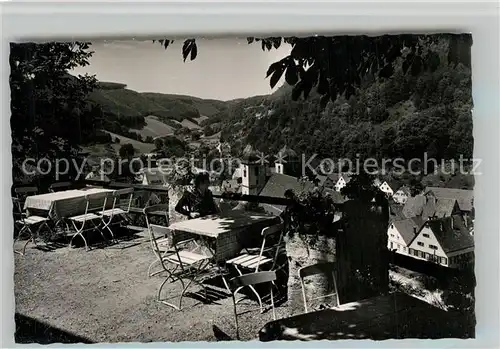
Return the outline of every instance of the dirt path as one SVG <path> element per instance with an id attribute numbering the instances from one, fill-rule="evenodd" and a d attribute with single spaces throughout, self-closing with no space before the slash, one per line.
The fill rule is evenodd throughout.
<path id="1" fill-rule="evenodd" d="M 196 299 L 185 298 L 185 309 L 179 312 L 155 301 L 157 290 L 163 279 L 159 276 L 148 278 L 146 274 L 149 264 L 154 258 L 149 248 L 149 242 L 142 236 L 137 246 L 121 249 L 111 246 L 86 252 L 83 248 L 71 249 L 63 247 L 50 252 L 38 250 L 29 245 L 26 256 L 15 255 L 15 284 L 16 312 L 58 328 L 86 338 L 93 342 L 130 342 L 173 341 L 215 341 L 212 325 L 217 326 L 234 339 L 235 333 L 233 323 L 232 302 L 230 298 L 221 299 L 215 304 L 201 304 Z M 256 339 L 259 329 L 272 318 L 271 311 L 261 315 L 257 310 L 240 316 L 241 336 L 242 340 Z M 252 301 L 245 301 L 237 307 L 241 311 L 256 306 Z M 164 288 L 166 292 L 174 292 L 177 284 L 169 284 Z M 287 309 L 278 309 L 279 314 Z"/>

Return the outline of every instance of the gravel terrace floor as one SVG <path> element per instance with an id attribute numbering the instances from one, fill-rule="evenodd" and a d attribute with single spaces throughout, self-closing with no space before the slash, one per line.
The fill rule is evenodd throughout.
<path id="1" fill-rule="evenodd" d="M 16 316 L 22 316 L 83 338 L 93 343 L 102 342 L 211 341 L 219 340 L 225 336 L 214 329 L 213 325 L 232 338 L 236 338 L 231 297 L 227 296 L 213 303 L 203 303 L 193 298 L 185 298 L 183 311 L 178 311 L 156 301 L 156 293 L 163 279 L 160 275 L 147 277 L 147 269 L 154 256 L 144 233 L 137 233 L 136 239 L 86 252 L 84 248 L 69 248 L 65 245 L 46 251 L 29 244 L 25 256 L 15 255 L 15 282 Z M 257 339 L 258 330 L 273 318 L 270 310 L 261 315 L 257 309 L 239 316 L 241 341 Z M 51 341 L 45 328 L 41 335 L 25 334 L 26 329 L 17 328 L 16 341 L 25 343 L 33 341 L 46 343 Z M 247 300 L 238 304 L 239 313 L 254 308 L 257 303 Z M 169 283 L 164 288 L 164 292 L 178 292 L 178 283 Z M 288 311 L 284 305 L 275 309 L 278 317 L 284 316 Z M 15 248 L 22 246 L 22 241 L 16 244 Z M 22 326 L 18 320 L 16 326 Z M 196 285 L 192 290 L 197 291 Z"/>

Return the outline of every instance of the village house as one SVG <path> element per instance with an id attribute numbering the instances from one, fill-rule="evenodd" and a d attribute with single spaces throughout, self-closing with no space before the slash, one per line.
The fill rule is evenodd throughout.
<path id="1" fill-rule="evenodd" d="M 404 185 L 397 189 L 392 196 L 392 198 L 394 201 L 395 202 L 402 205 L 406 203 L 409 197 L 411 197 L 411 192 L 409 188 L 406 186 Z"/>
<path id="2" fill-rule="evenodd" d="M 419 231 L 408 247 L 409 254 L 414 258 L 433 262 L 445 267 L 458 268 L 469 263 L 474 260 L 474 240 L 468 229 L 465 226 L 461 217 L 457 215 L 440 219 L 431 219 L 424 224 Z"/>
<path id="3" fill-rule="evenodd" d="M 409 218 L 390 222 L 388 230 L 388 249 L 395 252 L 400 254 L 409 256 L 408 248 L 414 239 L 417 235 L 424 222 L 420 217 Z"/>
<path id="4" fill-rule="evenodd" d="M 392 197 L 393 195 L 401 186 L 398 182 L 393 180 L 388 180 L 390 181 L 384 181 L 380 184 L 379 189 L 383 192 L 389 197 Z"/>
<path id="5" fill-rule="evenodd" d="M 466 221 L 470 218 L 471 220 L 474 216 L 474 210 L 473 206 L 474 196 L 473 190 L 468 190 L 448 188 L 432 187 L 426 187 L 424 191 L 424 196 L 433 196 L 439 199 L 445 198 L 446 199 L 455 199 L 458 203 L 459 208 Z"/>
<path id="6" fill-rule="evenodd" d="M 449 217 L 456 214 L 460 214 L 460 209 L 456 200 L 448 198 L 437 198 L 431 195 L 417 195 L 414 197 L 409 197 L 404 205 L 402 210 L 403 216 L 407 218 L 420 217 L 425 220 L 434 217 L 438 218 Z"/>

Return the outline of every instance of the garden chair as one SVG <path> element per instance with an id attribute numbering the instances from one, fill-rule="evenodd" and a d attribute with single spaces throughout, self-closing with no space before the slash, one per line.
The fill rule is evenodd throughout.
<path id="1" fill-rule="evenodd" d="M 91 231 L 99 231 L 104 240 L 108 241 L 103 232 L 100 228 L 101 216 L 95 213 L 96 211 L 101 213 L 105 211 L 108 200 L 111 197 L 112 193 L 105 192 L 105 193 L 94 194 L 85 196 L 85 213 L 77 216 L 67 218 L 72 222 L 75 232 L 69 243 L 69 247 L 72 248 L 72 243 L 75 237 L 80 236 L 84 241 L 86 252 L 89 248 L 87 241 L 84 236 L 84 233 Z"/>
<path id="2" fill-rule="evenodd" d="M 14 241 L 14 245 L 18 241 L 24 232 L 29 232 L 29 237 L 23 247 L 22 251 L 13 250 L 14 252 L 24 256 L 28 244 L 31 240 L 36 246 L 36 239 L 39 234 L 44 227 L 52 233 L 52 230 L 48 223 L 49 223 L 50 219 L 46 217 L 37 216 L 33 215 L 29 216 L 23 212 L 21 207 L 20 202 L 17 198 L 13 198 L 13 202 L 14 208 L 19 214 L 16 216 L 20 218 L 15 220 L 15 226 L 17 226 L 18 234 Z"/>
<path id="3" fill-rule="evenodd" d="M 131 206 L 134 193 L 134 188 L 125 188 L 123 189 L 115 190 L 113 193 L 113 203 L 111 209 L 106 209 L 107 204 L 104 206 L 104 210 L 98 213 L 101 217 L 101 230 L 107 229 L 110 233 L 112 237 L 113 241 L 115 241 L 114 234 L 111 228 L 113 226 L 120 225 L 124 222 L 129 222 L 129 218 L 128 215 L 130 211 Z M 117 217 L 121 218 L 118 221 L 113 219 Z M 122 198 L 124 199 L 122 202 Z"/>
<path id="4" fill-rule="evenodd" d="M 15 195 L 15 197 L 19 200 L 19 204 L 22 208 L 24 205 L 27 196 L 34 195 L 38 194 L 38 188 L 35 186 L 26 186 L 22 187 L 18 187 L 14 189 Z"/>
<path id="5" fill-rule="evenodd" d="M 54 183 L 49 186 L 49 192 L 54 192 L 68 190 L 72 188 L 73 184 L 72 182 L 57 182 L 59 183 Z"/>
<path id="6" fill-rule="evenodd" d="M 274 282 L 276 279 L 276 272 L 272 271 L 262 271 L 239 276 L 238 276 L 231 279 L 228 285 L 224 279 L 224 281 L 232 296 L 234 317 L 235 318 L 236 336 L 238 340 L 240 339 L 239 334 L 239 330 L 238 317 L 236 295 L 242 288 L 247 287 L 252 287 L 258 284 L 269 283 L 270 287 L 271 303 L 273 316 L 273 320 L 276 320 L 276 316 L 275 311 L 273 290 Z"/>
<path id="7" fill-rule="evenodd" d="M 261 234 L 262 238 L 262 243 L 259 254 L 245 253 L 227 261 L 226 264 L 233 266 L 240 275 L 240 276 L 245 274 L 242 270 L 249 270 L 255 273 L 257 273 L 261 267 L 267 264 L 271 264 L 270 270 L 276 271 L 277 261 L 281 250 L 283 238 L 283 230 L 284 226 L 282 222 L 281 223 L 270 226 L 263 229 Z M 251 290 L 257 297 L 262 314 L 263 310 L 262 304 L 262 300 L 260 296 L 253 286 L 249 285 Z M 267 241 L 271 238 L 276 238 L 277 233 L 279 235 L 277 242 L 268 247 Z M 242 300 L 239 298 L 238 302 Z"/>
<path id="8" fill-rule="evenodd" d="M 304 279 L 311 276 L 316 275 L 322 274 L 327 276 L 330 275 L 332 276 L 333 284 L 334 289 L 332 293 L 325 295 L 317 297 L 311 298 L 310 301 L 329 297 L 333 297 L 336 302 L 336 306 L 339 306 L 340 304 L 338 293 L 336 275 L 336 264 L 332 262 L 325 262 L 303 267 L 298 270 L 298 272 L 301 284 L 304 307 L 305 314 L 308 312 L 308 301 L 306 295 L 306 291 L 304 281 Z"/>
<path id="9" fill-rule="evenodd" d="M 182 233 L 178 233 L 174 231 L 170 231 L 168 227 L 151 223 L 152 213 L 160 212 L 164 212 L 168 223 L 168 204 L 160 204 L 147 207 L 144 210 L 152 249 L 158 262 L 164 271 L 168 274 L 162 283 L 158 291 L 157 297 L 157 301 L 169 306 L 177 310 L 182 310 L 182 301 L 185 294 L 190 285 L 194 283 L 202 287 L 206 297 L 207 293 L 205 286 L 199 278 L 203 272 L 207 270 L 212 258 L 196 251 L 200 246 L 195 243 L 195 247 L 191 249 L 187 248 L 188 243 L 195 241 L 190 234 Z M 179 300 L 179 305 L 170 303 L 161 298 L 161 291 L 168 280 L 173 282 L 179 281 L 182 287 Z M 169 237 L 158 239 L 156 238 L 155 232 Z M 185 284 L 183 279 L 187 279 L 189 283 Z M 148 274 L 151 267 L 148 270 Z"/>

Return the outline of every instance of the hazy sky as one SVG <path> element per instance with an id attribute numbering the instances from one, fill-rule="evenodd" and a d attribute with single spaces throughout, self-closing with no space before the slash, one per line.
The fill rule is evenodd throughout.
<path id="1" fill-rule="evenodd" d="M 95 52 L 89 66 L 76 69 L 74 73 L 85 73 L 96 74 L 97 80 L 116 82 L 127 84 L 128 88 L 141 92 L 155 92 L 190 95 L 199 97 L 226 100 L 270 93 L 269 79 L 265 79 L 266 72 L 270 64 L 290 53 L 290 45 L 285 45 L 278 50 L 262 51 L 260 43 L 248 45 L 245 37 L 241 39 L 197 39 L 198 55 L 194 61 L 183 62 L 182 55 L 182 40 L 175 41 L 166 51 L 160 44 L 149 41 L 116 41 L 96 42 L 91 47 Z M 276 88 L 283 83 L 279 82 Z"/>

